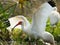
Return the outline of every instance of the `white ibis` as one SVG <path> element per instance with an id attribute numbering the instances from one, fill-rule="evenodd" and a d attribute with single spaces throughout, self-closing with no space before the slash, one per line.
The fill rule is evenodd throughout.
<path id="1" fill-rule="evenodd" d="M 34 15 L 32 15 L 32 24 L 29 24 L 27 22 L 25 18 L 24 21 L 21 22 L 19 21 L 19 23 L 16 23 L 21 25 L 24 32 L 25 32 L 30 35 L 33 36 L 33 37 L 38 38 L 38 37 L 42 39 L 46 42 L 50 43 L 51 45 L 55 45 L 55 43 L 54 43 L 54 38 L 53 35 L 48 32 L 45 31 L 45 28 L 46 28 L 46 23 L 49 16 L 50 16 L 51 12 L 53 11 L 53 8 L 52 5 L 50 4 L 50 2 L 47 3 L 46 1 L 44 4 L 42 4 Z M 26 22 L 26 25 L 24 26 L 24 22 Z M 28 25 L 27 25 L 28 24 Z M 16 26 L 17 26 L 17 25 Z"/>

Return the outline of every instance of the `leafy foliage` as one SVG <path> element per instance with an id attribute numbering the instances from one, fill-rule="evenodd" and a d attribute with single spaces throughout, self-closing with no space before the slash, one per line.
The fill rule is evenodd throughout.
<path id="1" fill-rule="evenodd" d="M 50 20 L 48 19 L 46 27 L 46 31 L 47 31 L 54 35 L 55 40 L 59 42 L 60 40 L 60 20 L 56 25 L 52 26 L 50 24 Z"/>
<path id="2" fill-rule="evenodd" d="M 0 1 L 0 11 L 1 9 L 0 14 L 0 37 L 1 39 L 0 40 L 10 40 L 10 39 L 9 35 L 10 37 L 8 30 L 6 29 L 9 25 L 10 27 L 10 24 L 8 20 L 8 19 L 12 14 L 14 11 L 15 5 L 12 6 L 6 9 L 3 8 L 3 5 Z M 7 34 L 8 34 L 8 35 L 7 36 Z M 3 36 L 2 37 L 2 35 L 3 35 Z"/>

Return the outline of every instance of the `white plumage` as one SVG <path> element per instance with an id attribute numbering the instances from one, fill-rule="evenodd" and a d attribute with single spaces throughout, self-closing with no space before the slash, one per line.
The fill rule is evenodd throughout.
<path id="1" fill-rule="evenodd" d="M 53 25 L 57 23 L 60 19 L 60 15 L 58 11 L 57 12 L 57 7 L 53 7 L 53 10 L 51 14 L 50 15 L 50 21 L 51 25 Z"/>
<path id="2" fill-rule="evenodd" d="M 51 45 L 56 45 L 54 43 L 54 39 L 53 35 L 48 32 L 45 31 L 46 25 L 47 20 L 50 14 L 53 10 L 53 8 L 46 2 L 43 4 L 42 4 L 34 15 L 32 15 L 32 24 L 30 24 L 28 20 L 27 20 L 24 16 L 16 16 L 21 18 L 22 17 L 23 21 L 22 20 L 22 25 L 21 25 L 24 32 L 25 32 L 29 35 L 33 37 L 38 38 L 38 37 L 42 39 L 47 42 L 51 43 Z M 11 26 L 13 25 L 12 23 Z M 10 21 L 11 21 L 11 20 L 10 19 Z M 13 24 L 13 21 L 12 22 Z M 18 22 L 18 21 L 17 20 L 17 22 Z M 15 24 L 16 24 L 16 23 L 15 22 Z M 24 24 L 25 24 L 25 25 L 24 26 Z"/>

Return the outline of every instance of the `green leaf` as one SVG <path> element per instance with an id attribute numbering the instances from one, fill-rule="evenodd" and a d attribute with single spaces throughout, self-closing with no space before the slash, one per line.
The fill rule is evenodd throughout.
<path id="1" fill-rule="evenodd" d="M 0 1 L 0 13 L 3 12 L 4 8 L 3 10 L 3 6 Z"/>

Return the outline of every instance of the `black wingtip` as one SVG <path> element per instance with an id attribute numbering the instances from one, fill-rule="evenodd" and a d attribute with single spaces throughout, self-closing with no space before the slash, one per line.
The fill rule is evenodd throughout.
<path id="1" fill-rule="evenodd" d="M 53 7 L 57 6 L 56 5 L 56 3 L 52 0 L 51 0 L 47 2 Z"/>

